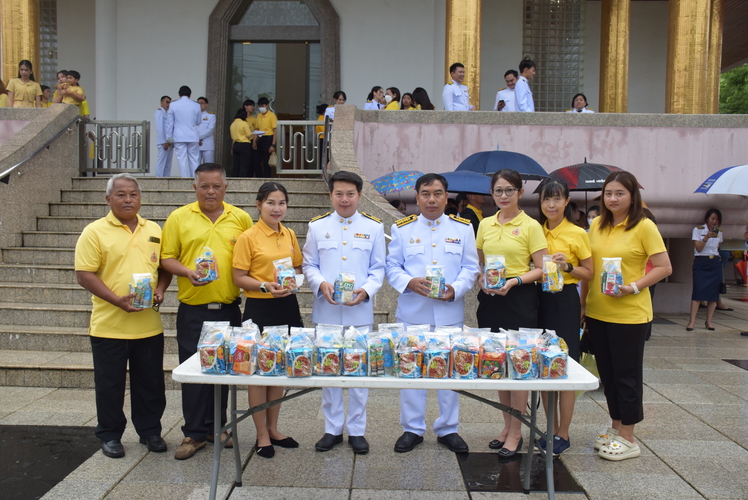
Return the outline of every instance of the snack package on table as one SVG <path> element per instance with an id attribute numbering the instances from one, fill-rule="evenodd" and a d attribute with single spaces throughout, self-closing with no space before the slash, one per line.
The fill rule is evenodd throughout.
<path id="1" fill-rule="evenodd" d="M 405 329 L 404 324 L 400 323 L 386 323 L 378 325 L 378 329 L 377 338 L 382 340 L 382 358 L 384 373 L 385 376 L 393 376 L 395 346 L 398 338 L 404 333 Z M 378 364 L 377 370 L 377 374 L 381 375 Z"/>
<path id="2" fill-rule="evenodd" d="M 308 336 L 313 342 L 316 337 L 316 329 L 314 328 L 290 327 L 289 338 L 300 334 L 304 334 Z"/>
<path id="3" fill-rule="evenodd" d="M 550 255 L 543 255 L 543 268 L 542 287 L 542 291 L 546 292 L 555 293 L 562 291 L 564 283 L 562 272 L 560 267 L 557 263 L 553 262 L 553 257 Z"/>
<path id="4" fill-rule="evenodd" d="M 480 360 L 479 377 L 489 379 L 502 379 L 506 377 L 506 350 L 504 345 L 506 336 L 502 334 L 492 334 L 481 337 L 480 352 Z"/>
<path id="5" fill-rule="evenodd" d="M 340 272 L 338 275 L 334 283 L 333 301 L 339 304 L 345 304 L 353 301 L 354 297 L 353 292 L 355 288 L 355 273 L 351 272 Z"/>
<path id="6" fill-rule="evenodd" d="M 568 354 L 569 350 L 566 341 L 562 338 L 556 335 L 555 331 L 551 330 L 545 330 L 545 332 L 538 337 L 538 344 L 540 347 L 549 348 L 554 345 L 559 346 L 562 350 Z"/>
<path id="7" fill-rule="evenodd" d="M 619 291 L 619 287 L 623 285 L 622 266 L 622 260 L 619 256 L 612 258 L 602 258 L 601 287 L 602 294 L 613 295 L 617 295 Z"/>
<path id="8" fill-rule="evenodd" d="M 423 372 L 424 378 L 435 378 L 442 379 L 449 378 L 451 371 L 451 340 L 449 335 L 440 334 L 437 332 L 430 334 L 426 334 L 426 342 L 424 355 Z"/>
<path id="9" fill-rule="evenodd" d="M 485 255 L 485 263 L 484 284 L 486 289 L 497 290 L 503 287 L 506 283 L 505 255 Z"/>
<path id="10" fill-rule="evenodd" d="M 425 338 L 421 330 L 408 330 L 405 335 L 399 338 L 395 353 L 395 363 L 393 371 L 397 377 L 406 378 L 421 378 L 422 373 Z"/>
<path id="11" fill-rule="evenodd" d="M 288 290 L 292 292 L 298 291 L 298 288 L 296 280 L 296 272 L 293 266 L 291 257 L 284 258 L 273 261 L 273 265 L 275 270 L 275 280 L 283 290 Z"/>
<path id="12" fill-rule="evenodd" d="M 367 345 L 368 353 L 368 376 L 384 376 L 384 345 L 385 339 L 377 334 L 371 334 L 373 335 L 368 337 Z"/>
<path id="13" fill-rule="evenodd" d="M 543 348 L 540 352 L 539 356 L 541 368 L 541 379 L 562 379 L 568 377 L 567 370 L 568 354 L 561 349 L 557 344 L 548 348 Z"/>
<path id="14" fill-rule="evenodd" d="M 318 324 L 316 328 L 316 339 L 317 355 L 314 364 L 314 374 L 322 376 L 337 376 L 341 375 L 342 369 L 343 341 L 343 327 L 339 325 Z"/>
<path id="15" fill-rule="evenodd" d="M 486 335 L 491 334 L 491 329 L 487 327 L 488 328 L 481 328 L 464 326 L 462 329 L 462 333 L 467 334 L 478 336 L 482 336 Z"/>
<path id="16" fill-rule="evenodd" d="M 264 376 L 279 376 L 284 374 L 284 353 L 288 329 L 285 326 L 285 329 L 276 327 L 265 327 L 262 339 L 256 344 L 257 374 Z"/>
<path id="17" fill-rule="evenodd" d="M 532 379 L 538 378 L 537 354 L 537 334 L 530 332 L 524 332 L 510 331 L 507 335 L 506 353 L 509 378 L 517 380 Z"/>
<path id="18" fill-rule="evenodd" d="M 136 296 L 132 298 L 131 303 L 132 307 L 143 309 L 153 307 L 153 278 L 151 273 L 134 273 L 132 276 L 132 281 L 130 284 L 130 293 Z"/>
<path id="19" fill-rule="evenodd" d="M 464 335 L 454 339 L 452 347 L 452 378 L 459 379 L 474 379 L 478 378 L 479 353 L 479 336 Z"/>
<path id="20" fill-rule="evenodd" d="M 226 346 L 228 331 L 230 327 L 229 322 L 204 322 L 202 326 L 201 333 L 198 342 L 198 350 L 201 367 L 202 372 L 223 374 L 227 372 L 227 363 Z"/>
<path id="21" fill-rule="evenodd" d="M 217 280 L 219 277 L 219 273 L 217 261 L 214 253 L 211 248 L 206 246 L 207 247 L 203 247 L 203 252 L 195 259 L 196 267 L 196 271 L 198 275 L 198 281 L 203 282 L 209 282 Z"/>
<path id="22" fill-rule="evenodd" d="M 256 359 L 253 353 L 256 342 L 260 339 L 259 328 L 250 320 L 243 322 L 241 327 L 233 327 L 230 339 L 229 348 L 229 369 L 231 374 L 236 374 L 251 375 L 257 370 Z"/>
<path id="23" fill-rule="evenodd" d="M 344 344 L 342 362 L 342 376 L 367 376 L 368 372 L 367 353 L 368 355 L 368 328 L 358 329 L 352 326 L 344 332 Z"/>
<path id="24" fill-rule="evenodd" d="M 297 328 L 297 333 L 291 336 L 285 350 L 286 362 L 286 370 L 288 377 L 295 378 L 308 377 L 312 376 L 312 364 L 314 348 L 314 344 L 313 340 L 308 333 L 300 330 L 306 330 L 308 329 Z"/>
<path id="25" fill-rule="evenodd" d="M 445 277 L 445 270 L 444 266 L 433 265 L 435 266 L 427 266 L 425 272 L 425 278 L 429 285 L 430 291 L 428 297 L 433 298 L 442 298 L 446 296 L 447 292 Z"/>

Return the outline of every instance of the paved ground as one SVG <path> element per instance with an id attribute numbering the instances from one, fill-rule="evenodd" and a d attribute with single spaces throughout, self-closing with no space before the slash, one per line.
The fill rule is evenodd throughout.
<path id="1" fill-rule="evenodd" d="M 701 329 L 685 332 L 685 315 L 663 316 L 674 324 L 656 324 L 645 354 L 645 419 L 635 430 L 642 449 L 641 457 L 618 463 L 604 461 L 593 454 L 593 437 L 608 426 L 602 391 L 587 393 L 578 399 L 571 434 L 572 447 L 561 459 L 587 494 L 565 495 L 561 498 L 618 499 L 748 499 L 748 371 L 728 363 L 722 359 L 748 360 L 748 337 L 741 337 L 738 332 L 748 329 L 748 293 L 732 287 L 728 303 L 736 311 L 715 314 L 716 333 Z M 223 452 L 219 497 L 234 500 L 254 498 L 325 499 L 526 499 L 545 498 L 545 494 L 467 493 L 455 455 L 438 445 L 432 431 L 426 434 L 425 443 L 409 454 L 395 454 L 392 449 L 399 434 L 397 391 L 371 391 L 368 408 L 369 422 L 367 434 L 372 450 L 367 456 L 354 456 L 347 443 L 325 454 L 314 452 L 313 445 L 323 432 L 319 391 L 283 404 L 281 429 L 302 443 L 298 450 L 277 449 L 275 458 L 267 460 L 246 453 L 255 431 L 249 419 L 240 427 L 245 465 L 243 487 L 231 489 L 233 458 L 231 449 Z M 170 390 L 163 425 L 169 451 L 164 454 L 148 453 L 130 427 L 124 436 L 126 457 L 115 461 L 97 453 L 47 494 L 44 499 L 207 499 L 211 468 L 212 444 L 188 461 L 176 461 L 172 456 L 181 439 L 180 394 Z M 74 425 L 95 426 L 95 406 L 92 390 L 0 387 L 0 424 Z M 490 408 L 462 398 L 460 433 L 474 451 L 488 451 L 487 443 L 498 435 L 500 416 Z M 428 420 L 436 418 L 436 397 L 429 396 Z"/>

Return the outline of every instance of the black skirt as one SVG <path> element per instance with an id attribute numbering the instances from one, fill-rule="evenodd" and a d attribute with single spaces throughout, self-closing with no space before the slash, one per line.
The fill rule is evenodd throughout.
<path id="1" fill-rule="evenodd" d="M 717 302 L 719 298 L 720 287 L 722 282 L 721 260 L 717 257 L 711 258 L 707 256 L 695 256 L 693 264 L 693 282 L 692 301 L 698 301 Z"/>
<path id="2" fill-rule="evenodd" d="M 500 328 L 516 330 L 521 327 L 538 328 L 538 296 L 540 287 L 534 284 L 524 284 L 514 286 L 505 296 L 485 294 L 482 290 L 478 293 L 478 299 L 479 305 L 476 314 L 479 328 L 490 328 L 494 332 L 498 332 Z"/>
<path id="3" fill-rule="evenodd" d="M 580 350 L 580 340 L 581 306 L 576 284 L 564 285 L 561 292 L 555 293 L 541 292 L 539 303 L 539 328 L 554 330 L 557 336 L 564 339 L 569 349 L 569 356 L 579 362 Z"/>
<path id="4" fill-rule="evenodd" d="M 257 299 L 259 298 L 246 298 L 244 313 L 242 317 L 242 321 L 250 319 L 259 326 L 261 333 L 266 326 L 287 325 L 291 327 L 303 327 L 303 325 L 297 298 L 295 293 L 285 297 L 279 298 Z"/>

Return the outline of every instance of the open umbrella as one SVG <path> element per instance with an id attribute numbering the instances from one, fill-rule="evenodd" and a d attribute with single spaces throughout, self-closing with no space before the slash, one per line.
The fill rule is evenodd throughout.
<path id="1" fill-rule="evenodd" d="M 506 169 L 512 169 L 518 172 L 521 176 L 523 180 L 541 180 L 548 177 L 548 173 L 535 160 L 524 154 L 514 152 L 497 150 L 495 151 L 486 151 L 473 154 L 461 162 L 455 171 L 461 171 L 466 170 L 489 175 L 499 170 Z"/>
<path id="2" fill-rule="evenodd" d="M 556 170 L 550 173 L 550 178 L 558 180 L 563 180 L 568 186 L 570 191 L 597 191 L 602 190 L 605 180 L 611 172 L 623 170 L 615 166 L 593 163 L 587 163 L 585 159 L 584 163 L 567 166 Z"/>
<path id="3" fill-rule="evenodd" d="M 489 195 L 491 188 L 491 179 L 485 175 L 480 174 L 470 171 L 465 170 L 463 171 L 448 172 L 440 174 L 448 181 L 448 192 L 462 192 L 474 194 Z"/>
<path id="4" fill-rule="evenodd" d="M 726 168 L 718 171 L 711 175 L 704 181 L 694 193 L 714 194 L 727 194 L 748 196 L 748 165 L 741 165 Z"/>
<path id="5" fill-rule="evenodd" d="M 370 182 L 372 185 L 380 194 L 385 195 L 388 193 L 397 192 L 407 190 L 414 189 L 417 179 L 424 175 L 421 171 L 396 171 L 384 175 Z"/>

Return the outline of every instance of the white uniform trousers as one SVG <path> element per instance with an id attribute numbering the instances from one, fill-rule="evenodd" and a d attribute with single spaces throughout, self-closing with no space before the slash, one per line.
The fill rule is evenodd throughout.
<path id="1" fill-rule="evenodd" d="M 400 396 L 401 413 L 400 420 L 404 432 L 410 432 L 422 436 L 426 430 L 426 424 L 425 420 L 426 408 L 427 390 L 406 389 L 401 391 Z M 459 424 L 459 394 L 449 390 L 438 390 L 438 401 L 440 414 L 434 423 L 434 432 L 439 437 L 458 432 Z M 451 325 L 443 325 L 462 327 L 462 323 Z M 412 324 L 397 320 L 403 323 L 406 327 Z"/>
<path id="2" fill-rule="evenodd" d="M 214 163 L 214 150 L 200 150 L 200 154 L 201 158 L 199 164 L 206 163 Z"/>
<path id="3" fill-rule="evenodd" d="M 199 164 L 199 142 L 174 142 L 174 149 L 179 165 L 181 177 L 194 177 L 194 173 Z"/>
<path id="4" fill-rule="evenodd" d="M 174 149 L 171 146 L 168 150 L 164 150 L 163 144 L 157 145 L 157 156 L 156 177 L 171 177 L 171 169 Z"/>

